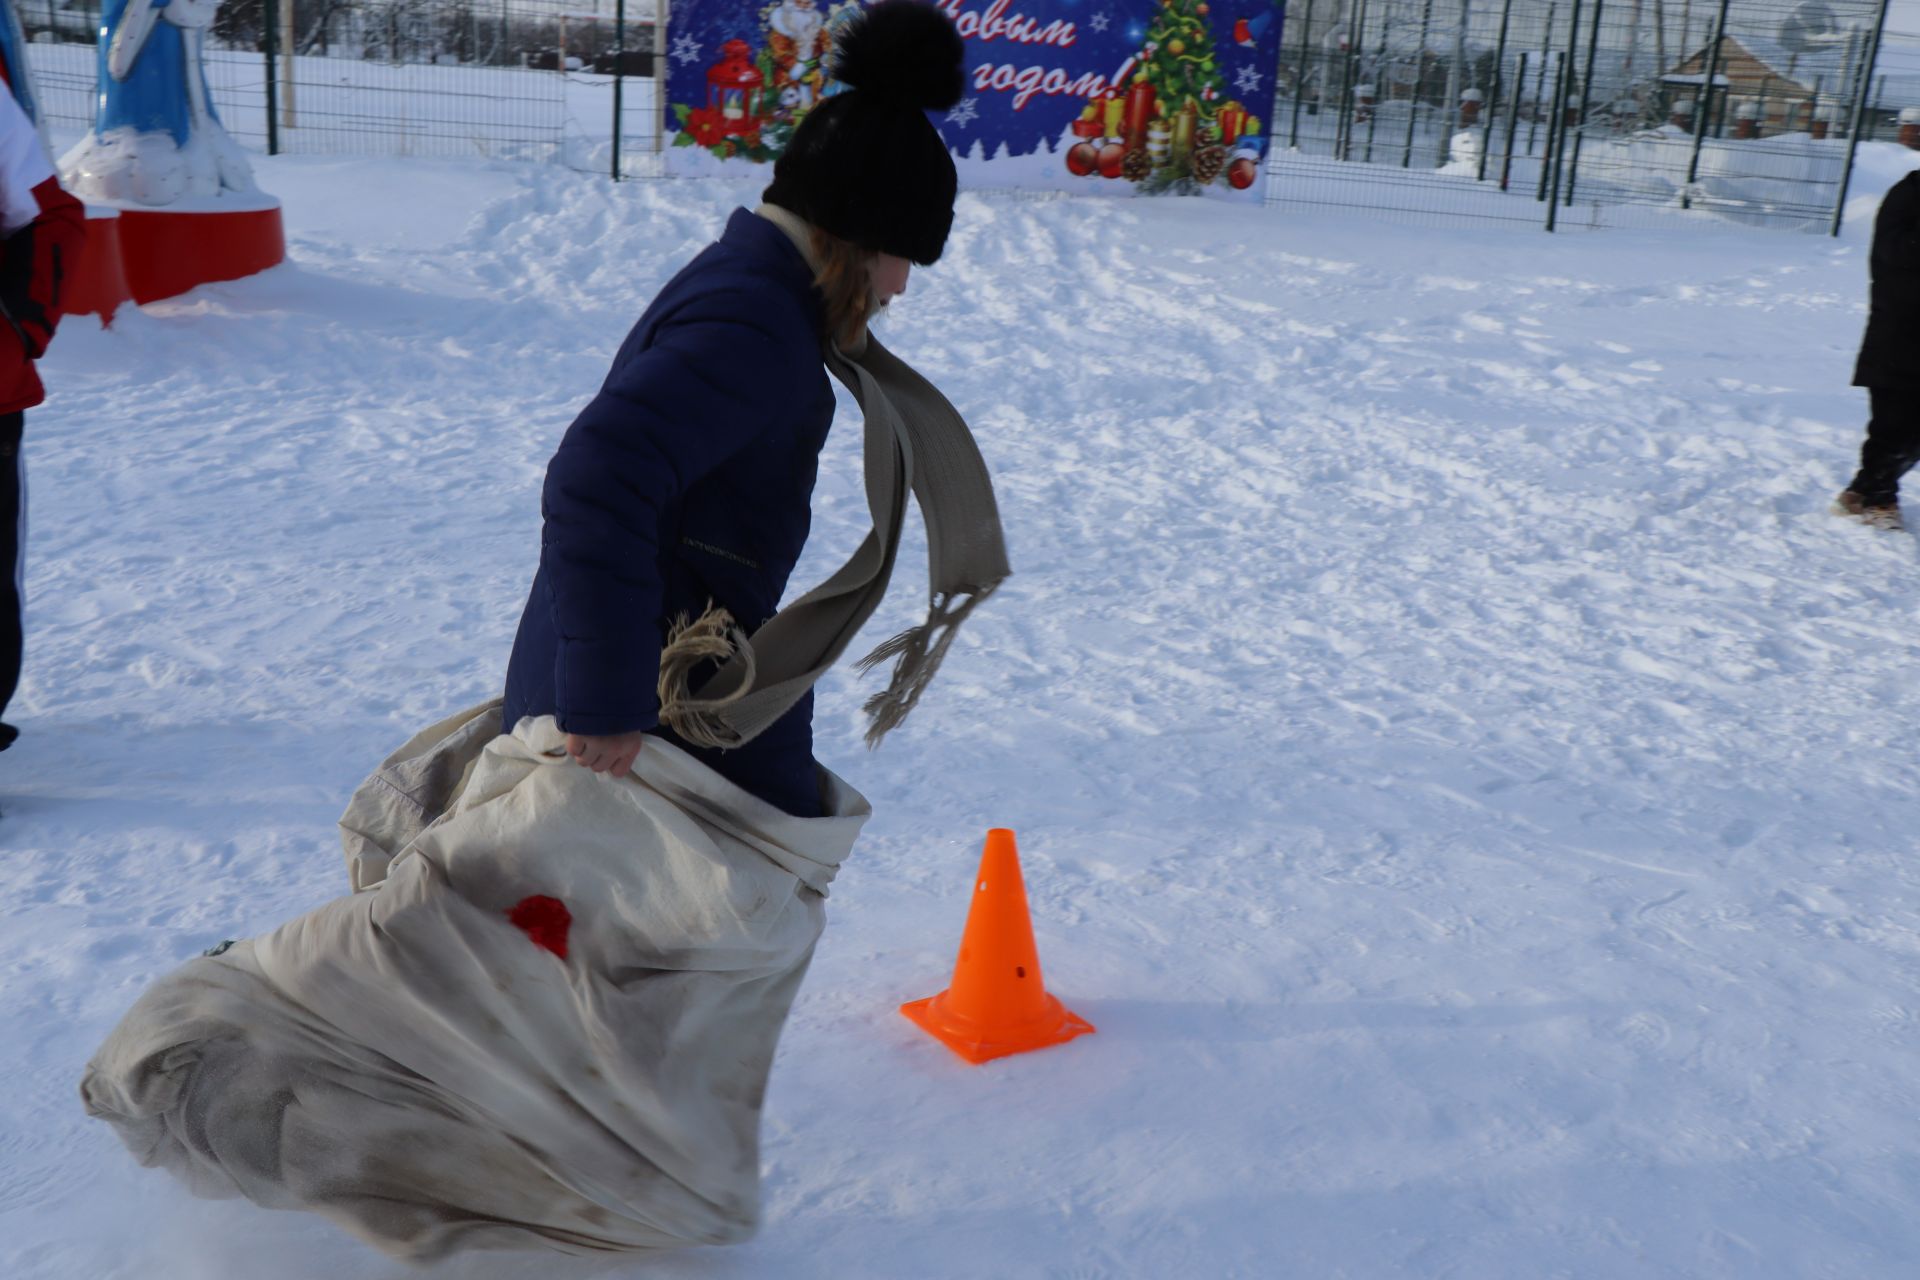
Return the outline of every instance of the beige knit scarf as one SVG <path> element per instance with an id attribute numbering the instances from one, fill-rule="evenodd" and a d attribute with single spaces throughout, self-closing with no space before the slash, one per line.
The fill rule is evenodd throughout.
<path id="1" fill-rule="evenodd" d="M 698 620 L 678 619 L 662 654 L 659 677 L 661 720 L 685 741 L 699 746 L 729 748 L 748 742 L 791 709 L 840 656 L 883 600 L 897 554 L 909 491 L 919 505 L 928 536 L 930 608 L 926 622 L 881 644 L 858 663 L 863 672 L 891 659 L 894 663 L 888 686 L 866 702 L 868 746 L 874 746 L 910 713 L 941 664 L 962 621 L 1011 573 L 990 476 L 966 423 L 938 389 L 868 334 L 863 348 L 848 354 L 829 343 L 824 357 L 829 370 L 851 393 L 863 411 L 865 485 L 874 527 L 844 566 L 748 636 L 726 610 L 711 606 Z M 781 227 L 813 263 L 809 225 L 785 210 L 765 205 L 755 211 Z M 696 692 L 689 689 L 690 673 L 710 660 L 723 664 Z"/>

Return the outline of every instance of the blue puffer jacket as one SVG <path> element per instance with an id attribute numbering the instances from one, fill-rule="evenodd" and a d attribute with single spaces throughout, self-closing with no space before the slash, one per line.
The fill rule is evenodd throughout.
<path id="1" fill-rule="evenodd" d="M 809 267 L 792 241 L 773 223 L 740 209 L 721 236 L 662 289 L 624 343 L 601 390 L 572 423 L 547 471 L 542 504 L 544 523 L 540 564 L 509 662 L 504 722 L 551 713 L 566 731 L 598 736 L 647 729 L 693 753 L 730 780 L 791 813 L 817 817 L 822 807 L 811 753 L 811 697 L 752 742 L 727 752 L 691 747 L 658 723 L 658 660 L 671 620 L 719 604 L 751 632 L 773 615 L 810 531 L 810 497 L 835 404 L 822 360 L 823 316 Z"/>

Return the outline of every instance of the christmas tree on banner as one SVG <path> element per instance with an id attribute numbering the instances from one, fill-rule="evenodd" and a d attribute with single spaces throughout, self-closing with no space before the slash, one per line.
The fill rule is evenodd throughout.
<path id="1" fill-rule="evenodd" d="M 1202 188 L 1213 183 L 1226 165 L 1226 150 L 1200 135 L 1208 131 L 1224 96 L 1225 83 L 1214 50 L 1206 0 L 1164 0 L 1149 26 L 1139 64 L 1139 75 L 1152 87 L 1160 114 L 1168 121 L 1168 165 L 1158 167 L 1147 181 L 1150 187 L 1163 189 L 1187 178 Z"/>
<path id="2" fill-rule="evenodd" d="M 1198 192 L 1223 179 L 1241 191 L 1252 185 L 1257 171 L 1257 122 L 1240 103 L 1226 100 L 1226 80 L 1217 51 L 1208 0 L 1161 0 L 1144 34 L 1143 45 L 1120 82 L 1105 98 L 1089 103 L 1071 131 L 1083 140 L 1068 153 L 1066 164 L 1072 174 L 1128 179 L 1143 193 Z M 1229 150 L 1237 145 L 1246 153 L 1229 158 Z"/>
<path id="3" fill-rule="evenodd" d="M 1224 81 L 1215 55 L 1209 22 L 1210 6 L 1202 0 L 1164 0 L 1146 33 L 1146 43 L 1138 63 L 1165 113 L 1171 116 L 1189 104 L 1206 116 L 1224 96 Z"/>

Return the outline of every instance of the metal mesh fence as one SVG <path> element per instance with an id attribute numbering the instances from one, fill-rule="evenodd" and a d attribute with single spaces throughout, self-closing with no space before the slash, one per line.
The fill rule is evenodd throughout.
<path id="1" fill-rule="evenodd" d="M 1282 210 L 1342 209 L 1415 222 L 1565 227 L 1653 225 L 1707 215 L 1781 227 L 1829 226 L 1841 201 L 1854 139 L 1920 141 L 1920 35 L 1879 34 L 1882 0 L 1290 0 L 1276 80 L 1266 198 Z M 219 11 L 206 60 L 215 110 L 243 144 L 275 152 L 527 159 L 634 177 L 660 174 L 656 0 L 232 0 Z M 23 0 L 20 10 L 55 143 L 71 143 L 93 120 L 99 0 Z"/>
<path id="2" fill-rule="evenodd" d="M 1883 33 L 1863 117 L 1861 137 L 1868 141 L 1904 141 L 1907 145 L 1920 147 L 1920 31 L 1889 30 Z"/>
<path id="3" fill-rule="evenodd" d="M 656 19 L 649 0 L 629 0 L 623 16 L 611 0 L 567 0 L 298 0 L 263 7 L 262 0 L 223 5 L 210 36 L 205 62 L 213 105 L 230 134 L 249 147 L 282 153 L 526 159 L 608 171 L 616 139 L 614 101 L 619 72 L 621 168 L 629 176 L 647 173 L 653 165 L 658 119 L 652 78 Z M 57 140 L 64 144 L 91 125 L 96 91 L 98 0 L 74 0 L 70 7 L 27 0 L 22 12 L 46 115 Z"/>
<path id="4" fill-rule="evenodd" d="M 1552 227 L 1645 225 L 1699 212 L 1769 225 L 1822 227 L 1834 217 L 1853 135 L 1891 137 L 1902 104 L 1920 104 L 1910 77 L 1892 73 L 1869 79 L 1882 9 L 1876 0 L 1300 0 L 1291 13 L 1282 61 L 1268 200 L 1287 208 L 1361 208 L 1414 221 L 1536 224 Z M 1876 92 L 1882 105 L 1862 110 Z"/>

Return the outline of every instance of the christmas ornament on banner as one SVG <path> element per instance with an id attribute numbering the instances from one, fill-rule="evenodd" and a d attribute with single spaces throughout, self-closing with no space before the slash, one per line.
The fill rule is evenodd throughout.
<path id="1" fill-rule="evenodd" d="M 677 174 L 753 173 L 755 166 L 771 164 L 783 153 L 797 125 L 815 105 L 845 88 L 831 81 L 828 69 L 837 32 L 862 7 L 857 0 L 761 0 L 757 3 L 734 0 L 683 0 L 670 10 L 667 56 L 669 170 Z"/>
<path id="2" fill-rule="evenodd" d="M 1279 0 L 935 0 L 955 22 L 966 48 L 966 90 L 953 111 L 929 114 L 957 160 L 962 186 L 1051 188 L 1107 195 L 1198 195 L 1256 200 L 1284 18 Z M 835 28 L 863 6 L 858 0 L 678 0 L 670 9 L 668 34 L 669 170 L 681 174 L 737 173 L 744 176 L 777 159 L 808 110 L 843 88 L 830 79 Z"/>
<path id="3" fill-rule="evenodd" d="M 1264 41 L 1251 35 L 1255 21 L 1243 16 L 1224 22 L 1207 0 L 1159 0 L 1145 25 L 1128 82 L 1114 89 L 1122 102 L 1128 153 L 1121 172 L 1141 194 L 1193 194 L 1248 191 L 1263 151 L 1258 118 L 1233 96 L 1229 73 L 1250 92 L 1265 78 L 1258 68 L 1231 55 L 1263 49 Z M 1262 35 L 1270 29 L 1277 47 L 1279 28 L 1276 12 L 1257 14 Z"/>

